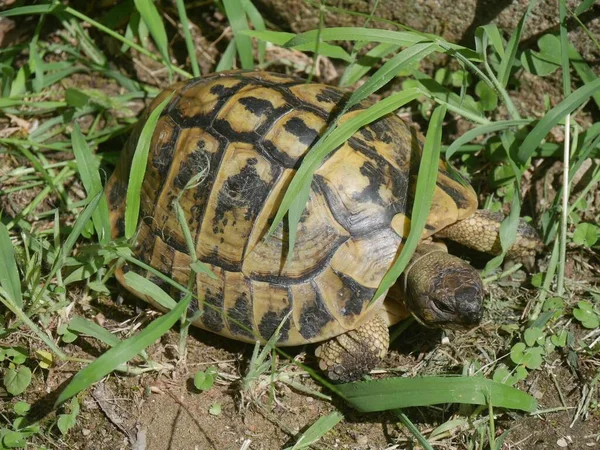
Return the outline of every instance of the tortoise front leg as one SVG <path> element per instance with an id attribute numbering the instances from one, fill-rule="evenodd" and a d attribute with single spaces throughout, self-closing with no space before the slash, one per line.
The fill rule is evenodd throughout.
<path id="1" fill-rule="evenodd" d="M 477 210 L 472 216 L 448 226 L 437 233 L 436 237 L 446 238 L 476 250 L 494 255 L 501 254 L 501 248 L 499 236 L 500 224 L 505 218 L 503 214 L 484 210 Z M 515 242 L 508 252 L 506 257 L 523 263 L 526 268 L 530 271 L 534 268 L 536 252 L 541 252 L 544 246 L 534 228 L 522 219 L 520 219 Z"/>
<path id="2" fill-rule="evenodd" d="M 376 313 L 368 322 L 353 330 L 326 341 L 315 350 L 315 354 L 319 360 L 319 366 L 331 380 L 336 381 L 348 382 L 358 380 L 375 368 L 388 351 L 389 343 L 389 333 L 387 323 Z"/>

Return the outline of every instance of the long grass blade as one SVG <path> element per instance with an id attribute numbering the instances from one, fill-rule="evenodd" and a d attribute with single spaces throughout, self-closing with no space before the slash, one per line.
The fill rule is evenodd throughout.
<path id="1" fill-rule="evenodd" d="M 511 36 L 507 45 L 504 56 L 501 61 L 500 67 L 498 71 L 497 80 L 503 88 L 507 86 L 511 71 L 517 54 L 518 47 L 525 23 L 529 16 L 534 5 L 536 4 L 537 0 L 530 0 L 528 7 Z"/>
<path id="2" fill-rule="evenodd" d="M 255 30 L 260 31 L 265 31 L 266 27 L 265 22 L 262 16 L 254 4 L 249 0 L 242 0 L 244 10 L 253 26 Z M 259 42 L 258 47 L 258 58 L 259 64 L 263 64 L 265 61 L 266 46 L 266 42 Z"/>
<path id="3" fill-rule="evenodd" d="M 63 267 L 67 258 L 79 237 L 98 206 L 103 196 L 103 192 L 101 191 L 94 196 L 93 196 L 88 204 L 77 218 L 70 233 L 65 240 L 58 252 L 51 269 L 47 277 L 48 282 L 52 279 L 57 272 L 59 270 Z M 34 302 L 35 304 L 43 292 L 41 289 Z"/>
<path id="4" fill-rule="evenodd" d="M 10 9 L 4 11 L 0 11 L 0 17 L 8 17 L 24 15 L 41 14 L 49 13 L 57 11 L 64 9 L 64 6 L 58 3 L 52 2 L 53 3 L 46 4 L 27 6 L 18 7 Z"/>
<path id="5" fill-rule="evenodd" d="M 436 44 L 432 43 L 420 43 L 411 46 L 396 55 L 388 61 L 360 87 L 353 93 L 348 101 L 350 107 L 358 103 L 381 88 L 397 75 L 398 71 L 403 67 L 410 66 L 413 62 L 420 61 L 436 49 Z"/>
<path id="6" fill-rule="evenodd" d="M 245 12 L 241 0 L 223 0 L 224 8 L 232 30 L 235 41 L 242 69 L 254 69 L 254 63 L 252 43 L 250 37 L 242 32 L 250 29 L 249 28 Z"/>
<path id="7" fill-rule="evenodd" d="M 436 184 L 441 146 L 442 125 L 446 112 L 446 107 L 440 106 L 435 109 L 430 120 L 427 134 L 419 168 L 414 205 L 412 210 L 410 231 L 398 258 L 387 272 L 373 298 L 377 299 L 393 285 L 407 266 L 419 242 L 428 217 Z"/>
<path id="8" fill-rule="evenodd" d="M 200 70 L 196 56 L 195 45 L 192 38 L 190 30 L 190 26 L 186 11 L 185 6 L 184 0 L 176 0 L 176 4 L 186 45 L 187 52 L 190 59 L 190 63 L 194 77 L 198 77 L 201 75 Z"/>
<path id="9" fill-rule="evenodd" d="M 72 139 L 72 146 L 80 176 L 88 196 L 92 197 L 98 193 L 103 191 L 103 187 L 98 169 L 98 165 L 77 123 L 75 123 L 71 137 Z M 108 206 L 106 198 L 103 194 L 97 209 L 92 215 L 92 219 L 101 244 L 107 244 L 110 240 L 110 223 Z"/>
<path id="10" fill-rule="evenodd" d="M 169 67 L 171 66 L 168 50 L 168 41 L 167 36 L 163 22 L 157 9 L 152 0 L 134 0 L 135 6 L 148 28 L 165 64 Z"/>
<path id="11" fill-rule="evenodd" d="M 131 271 L 125 274 L 125 279 L 129 286 L 130 286 L 141 294 L 151 298 L 166 309 L 173 309 L 177 304 L 167 293 L 154 283 L 134 272 Z"/>
<path id="12" fill-rule="evenodd" d="M 579 77 L 585 84 L 589 84 L 598 78 L 594 72 L 575 48 L 573 45 L 569 45 L 569 56 L 570 62 Z M 600 90 L 594 94 L 592 96 L 598 108 L 600 108 Z"/>
<path id="13" fill-rule="evenodd" d="M 136 335 L 119 343 L 98 358 L 75 375 L 71 381 L 61 393 L 56 401 L 55 406 L 56 407 L 101 379 L 116 369 L 119 365 L 127 362 L 154 342 L 174 325 L 185 311 L 192 297 L 188 296 L 181 301 L 169 312 L 150 323 L 146 328 Z"/>
<path id="14" fill-rule="evenodd" d="M 141 187 L 146 170 L 148 155 L 153 134 L 160 115 L 165 107 L 170 101 L 174 94 L 173 92 L 153 110 L 143 128 L 133 156 L 126 198 L 125 225 L 125 235 L 128 240 L 133 236 L 137 227 L 139 216 Z"/>
<path id="15" fill-rule="evenodd" d="M 320 37 L 323 41 L 337 40 L 342 41 L 368 41 L 391 44 L 403 47 L 407 47 L 422 42 L 432 41 L 433 39 L 418 33 L 412 32 L 402 32 L 369 28 L 351 27 L 334 27 L 322 29 Z M 300 45 L 310 44 L 314 44 L 317 38 L 318 30 L 312 30 L 300 34 L 286 42 L 284 47 L 293 48 Z"/>
<path id="16" fill-rule="evenodd" d="M 343 415 L 339 411 L 335 411 L 325 416 L 321 417 L 306 430 L 301 435 L 293 447 L 288 447 L 284 450 L 297 450 L 309 448 L 313 444 L 317 442 L 321 438 L 343 419 Z"/>
<path id="17" fill-rule="evenodd" d="M 74 316 L 70 321 L 68 325 L 68 329 L 73 331 L 93 337 L 106 344 L 113 347 L 121 342 L 119 338 L 101 326 L 91 321 L 80 316 Z"/>
<path id="18" fill-rule="evenodd" d="M 494 407 L 498 407 L 521 410 L 531 412 L 537 408 L 537 402 L 533 397 L 513 387 L 481 377 L 420 377 L 416 378 L 389 378 L 380 380 L 348 383 L 335 386 L 343 398 L 359 411 L 365 412 L 382 411 L 392 409 L 448 403 L 487 405 L 491 403 Z"/>
<path id="19" fill-rule="evenodd" d="M 10 301 L 19 308 L 23 308 L 23 303 L 20 279 L 13 246 L 10 237 L 8 230 L 4 224 L 0 222 L 0 284 L 6 293 Z"/>
<path id="20" fill-rule="evenodd" d="M 270 42 L 279 46 L 283 46 L 291 39 L 295 36 L 293 33 L 272 31 L 271 30 L 259 31 L 248 30 L 241 32 L 246 35 L 255 38 L 262 42 Z M 348 53 L 341 47 L 324 42 L 321 42 L 319 48 L 319 53 L 330 58 L 339 59 L 350 62 L 352 59 Z M 314 52 L 315 47 L 314 42 L 307 43 L 292 47 L 294 50 Z"/>
<path id="21" fill-rule="evenodd" d="M 447 160 L 450 160 L 455 153 L 464 145 L 469 142 L 482 135 L 507 130 L 511 128 L 524 126 L 532 122 L 529 120 L 523 119 L 521 120 L 516 120 L 498 121 L 485 125 L 480 126 L 470 130 L 465 133 L 453 142 L 447 149 L 445 153 Z"/>
<path id="22" fill-rule="evenodd" d="M 550 131 L 552 127 L 559 123 L 566 115 L 571 113 L 580 106 L 592 96 L 600 90 L 600 77 L 592 82 L 581 87 L 575 91 L 547 113 L 538 123 L 525 139 L 522 144 L 518 152 L 518 158 L 520 162 L 526 162 L 541 142 Z"/>
<path id="23" fill-rule="evenodd" d="M 317 142 L 306 156 L 286 191 L 269 231 L 270 234 L 275 230 L 302 190 L 304 186 L 311 183 L 312 177 L 324 157 L 352 136 L 360 128 L 395 110 L 418 97 L 421 92 L 417 89 L 408 89 L 399 93 L 391 95 L 352 118 L 345 121 L 336 128 L 331 128 Z"/>
<path id="24" fill-rule="evenodd" d="M 400 46 L 389 44 L 379 44 L 365 54 L 346 68 L 343 73 L 339 84 L 341 87 L 353 85 L 371 70 L 373 66 L 383 58 L 399 50 Z"/>

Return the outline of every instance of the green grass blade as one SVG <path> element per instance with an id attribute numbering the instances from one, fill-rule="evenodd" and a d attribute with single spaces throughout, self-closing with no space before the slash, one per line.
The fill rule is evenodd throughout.
<path id="1" fill-rule="evenodd" d="M 268 233 L 273 232 L 286 214 L 297 197 L 301 192 L 304 186 L 311 183 L 312 177 L 324 157 L 352 136 L 360 128 L 395 110 L 418 97 L 421 92 L 417 89 L 408 89 L 386 98 L 335 128 L 330 127 L 317 142 L 305 157 L 300 167 L 291 182 L 284 196 Z"/>
<path id="2" fill-rule="evenodd" d="M 487 35 L 494 49 L 501 59 L 504 57 L 505 53 L 501 36 L 499 31 L 497 25 L 493 24 L 484 25 L 478 28 L 483 30 Z"/>
<path id="3" fill-rule="evenodd" d="M 430 120 L 419 168 L 414 204 L 411 216 L 410 231 L 398 258 L 387 272 L 373 298 L 376 299 L 392 286 L 407 266 L 421 238 L 427 219 L 433 198 L 436 184 L 441 146 L 442 124 L 446 111 L 446 107 L 440 106 L 435 109 Z"/>
<path id="4" fill-rule="evenodd" d="M 379 44 L 369 51 L 355 62 L 349 65 L 344 71 L 340 80 L 339 86 L 343 87 L 352 85 L 362 78 L 377 63 L 383 58 L 390 54 L 399 50 L 399 46 L 391 44 Z"/>
<path id="5" fill-rule="evenodd" d="M 167 36 L 163 22 L 157 9 L 152 0 L 134 0 L 135 6 L 149 30 L 165 64 L 169 67 L 171 66 L 168 50 L 168 41 Z"/>
<path id="6" fill-rule="evenodd" d="M 59 270 L 63 267 L 67 258 L 84 228 L 98 206 L 103 196 L 103 192 L 101 191 L 95 195 L 77 218 L 70 233 L 59 250 L 50 272 L 47 278 L 48 282 L 52 279 L 57 272 Z M 37 296 L 41 295 L 41 291 Z"/>
<path id="7" fill-rule="evenodd" d="M 194 42 L 191 35 L 189 23 L 185 6 L 184 0 L 176 0 L 176 4 L 180 21 L 184 36 L 187 51 L 190 59 L 190 63 L 194 77 L 200 77 L 201 74 L 196 55 L 195 46 Z"/>
<path id="8" fill-rule="evenodd" d="M 591 83 L 598 78 L 594 72 L 575 48 L 575 47 L 569 44 L 569 56 L 570 62 L 572 66 L 581 80 L 586 84 Z M 600 108 L 600 90 L 594 94 L 592 96 L 598 108 Z"/>
<path id="9" fill-rule="evenodd" d="M 250 29 L 249 28 L 245 12 L 241 0 L 223 0 L 223 3 L 227 17 L 231 26 L 233 35 L 235 39 L 236 46 L 242 69 L 253 69 L 254 67 L 253 51 L 252 44 L 250 37 L 242 32 Z"/>
<path id="10" fill-rule="evenodd" d="M 17 7 L 0 12 L 0 17 L 7 17 L 24 15 L 43 14 L 61 10 L 65 7 L 55 2 L 51 2 L 53 3 L 38 5 Z"/>
<path id="11" fill-rule="evenodd" d="M 134 235 L 137 225 L 139 216 L 141 187 L 146 170 L 148 155 L 153 134 L 160 115 L 165 107 L 170 101 L 174 94 L 173 92 L 153 110 L 143 128 L 133 156 L 126 198 L 125 227 L 125 235 L 128 240 Z"/>
<path id="12" fill-rule="evenodd" d="M 300 191 L 291 204 L 288 214 L 288 246 L 289 246 L 287 258 L 288 262 L 292 259 L 295 242 L 296 241 L 297 227 L 300 221 L 301 216 L 306 206 L 310 193 L 312 183 L 308 182 L 302 186 Z"/>
<path id="13" fill-rule="evenodd" d="M 530 0 L 528 7 L 511 36 L 507 45 L 504 56 L 501 61 L 500 67 L 498 73 L 497 80 L 503 88 L 507 86 L 510 75 L 517 53 L 518 47 L 525 23 L 531 12 L 531 11 L 537 0 Z"/>
<path id="14" fill-rule="evenodd" d="M 415 78 L 430 98 L 442 105 L 446 105 L 448 109 L 461 115 L 466 118 L 479 123 L 488 123 L 488 120 L 484 118 L 482 114 L 473 100 L 469 98 L 462 98 L 457 94 L 453 92 L 422 72 L 416 70 L 412 72 Z"/>
<path id="15" fill-rule="evenodd" d="M 177 304 L 167 293 L 154 283 L 134 272 L 130 271 L 125 274 L 125 280 L 130 286 L 141 294 L 150 297 L 166 309 L 173 309 Z"/>
<path id="16" fill-rule="evenodd" d="M 236 46 L 234 37 L 228 44 L 225 50 L 222 54 L 220 59 L 215 69 L 215 72 L 219 72 L 232 69 L 235 60 Z"/>
<path id="17" fill-rule="evenodd" d="M 87 143 L 80 130 L 79 126 L 75 121 L 72 134 L 72 145 L 81 179 L 88 195 L 92 197 L 103 190 L 101 179 L 98 169 L 98 165 Z M 106 244 L 110 241 L 111 237 L 109 213 L 106 197 L 103 195 L 97 208 L 92 215 L 92 219 L 101 244 Z"/>
<path id="18" fill-rule="evenodd" d="M 355 105 L 382 87 L 397 75 L 398 71 L 403 67 L 407 67 L 416 62 L 421 60 L 431 53 L 436 50 L 436 44 L 432 43 L 420 43 L 411 46 L 396 55 L 388 61 L 380 68 L 361 86 L 353 93 L 348 101 L 348 107 Z"/>
<path id="19" fill-rule="evenodd" d="M 283 47 L 286 43 L 295 36 L 293 33 L 272 31 L 271 30 L 259 31 L 248 30 L 243 32 L 245 35 L 256 38 L 261 42 L 270 42 Z M 340 59 L 349 62 L 353 59 L 351 57 L 342 47 L 322 42 L 319 44 L 319 53 L 330 58 Z M 303 51 L 314 52 L 315 48 L 314 42 L 313 42 L 291 47 L 296 50 Z"/>
<path id="20" fill-rule="evenodd" d="M 260 31 L 265 31 L 266 29 L 265 21 L 260 13 L 253 3 L 249 0 L 242 0 L 244 10 L 253 26 L 255 30 Z M 265 62 L 266 42 L 259 42 L 258 47 L 258 55 L 259 63 L 262 64 Z"/>
<path id="21" fill-rule="evenodd" d="M 450 160 L 455 153 L 465 144 L 473 140 L 479 136 L 509 129 L 515 127 L 523 126 L 531 123 L 531 120 L 521 119 L 523 120 L 516 120 L 498 121 L 477 127 L 468 131 L 461 136 L 450 145 L 445 152 L 447 160 Z"/>
<path id="22" fill-rule="evenodd" d="M 431 38 L 414 32 L 403 32 L 368 28 L 352 27 L 334 27 L 321 29 L 321 39 L 324 41 L 336 40 L 343 41 L 368 41 L 391 44 L 399 46 L 406 47 L 422 42 L 431 41 Z M 289 48 L 293 48 L 300 45 L 310 44 L 314 45 L 318 34 L 318 30 L 312 30 L 300 34 L 285 43 L 285 47 Z"/>
<path id="23" fill-rule="evenodd" d="M 423 448 L 423 450 L 434 450 L 425 437 L 421 433 L 418 429 L 410 420 L 407 415 L 403 413 L 401 409 L 396 409 L 394 412 L 400 420 L 415 437 L 420 444 Z"/>
<path id="24" fill-rule="evenodd" d="M 184 313 L 191 299 L 190 295 L 180 302 L 169 312 L 150 323 L 146 328 L 136 335 L 119 343 L 102 355 L 96 360 L 75 375 L 71 381 L 67 386 L 60 394 L 55 404 L 55 408 L 67 400 L 101 379 L 113 371 L 119 365 L 127 362 L 154 342 L 174 325 Z"/>
<path id="25" fill-rule="evenodd" d="M 567 13 L 565 0 L 559 0 L 560 35 L 561 51 L 562 80 L 563 82 L 563 95 L 565 98 L 569 96 L 571 92 L 571 85 L 569 65 L 569 51 L 570 45 L 568 37 L 568 32 L 566 24 L 566 19 Z"/>
<path id="26" fill-rule="evenodd" d="M 0 222 L 0 284 L 5 291 L 10 301 L 19 308 L 23 309 L 23 303 L 20 278 L 15 258 L 14 250 L 8 230 L 4 224 Z"/>
<path id="27" fill-rule="evenodd" d="M 549 132 L 553 126 L 557 124 L 568 114 L 572 112 L 600 90 L 600 77 L 592 82 L 581 87 L 575 91 L 547 113 L 536 125 L 523 142 L 518 152 L 518 160 L 525 163 L 541 142 Z"/>
<path id="28" fill-rule="evenodd" d="M 313 444 L 317 442 L 321 438 L 343 419 L 343 415 L 338 411 L 335 411 L 325 416 L 321 417 L 306 430 L 302 434 L 298 439 L 293 447 L 288 447 L 284 450 L 297 450 L 309 448 Z"/>
<path id="29" fill-rule="evenodd" d="M 420 377 L 416 378 L 389 378 L 380 380 L 359 382 L 337 385 L 337 389 L 344 399 L 361 412 L 369 412 L 417 406 L 425 406 L 444 403 L 452 403 L 486 405 L 491 404 L 496 407 L 521 410 L 531 412 L 537 408 L 536 400 L 531 396 L 517 389 L 504 384 L 480 377 Z"/>
<path id="30" fill-rule="evenodd" d="M 98 324 L 80 316 L 74 316 L 70 321 L 68 325 L 68 329 L 73 331 L 93 337 L 106 344 L 113 347 L 122 342 L 119 338 Z"/>

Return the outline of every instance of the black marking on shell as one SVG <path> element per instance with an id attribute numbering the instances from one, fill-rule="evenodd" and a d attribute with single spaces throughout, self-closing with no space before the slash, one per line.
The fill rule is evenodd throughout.
<path id="1" fill-rule="evenodd" d="M 265 340 L 269 339 L 281 324 L 283 320 L 290 310 L 290 306 L 283 311 L 278 312 L 270 311 L 264 314 L 258 326 L 259 331 L 261 335 Z M 288 317 L 281 327 L 280 332 L 279 342 L 284 342 L 288 340 L 291 323 L 291 317 Z"/>
<path id="2" fill-rule="evenodd" d="M 157 148 L 154 155 L 150 155 L 152 165 L 156 170 L 159 176 L 159 186 L 164 185 L 170 169 L 174 153 L 177 148 L 177 142 L 180 132 L 180 127 L 175 125 L 174 124 L 172 133 L 169 140 L 161 145 Z"/>
<path id="3" fill-rule="evenodd" d="M 149 273 L 148 280 L 150 281 L 166 292 L 170 292 L 171 288 L 170 284 L 160 277 L 159 277 L 152 273 L 148 272 Z"/>
<path id="4" fill-rule="evenodd" d="M 376 291 L 375 289 L 366 287 L 361 284 L 349 276 L 341 272 L 336 272 L 336 274 L 344 284 L 345 292 L 343 293 L 346 298 L 345 304 L 341 311 L 344 316 L 357 315 L 362 312 L 363 304 L 371 300 Z"/>
<path id="5" fill-rule="evenodd" d="M 251 332 L 253 328 L 253 314 L 251 301 L 245 293 L 237 297 L 237 298 L 234 306 L 226 311 L 226 314 L 230 330 L 233 335 L 253 338 L 253 333 Z"/>
<path id="6" fill-rule="evenodd" d="M 323 300 L 315 283 L 311 281 L 311 285 L 316 294 L 315 302 L 311 304 L 305 304 L 300 314 L 298 326 L 299 326 L 299 333 L 306 339 L 310 339 L 318 335 L 321 331 L 323 327 L 334 320 Z"/>
<path id="7" fill-rule="evenodd" d="M 463 191 L 459 189 L 457 189 L 446 183 L 441 182 L 438 180 L 436 184 L 439 188 L 445 192 L 451 197 L 458 207 L 460 209 L 468 209 L 471 207 L 471 203 L 465 195 Z"/>
<path id="8" fill-rule="evenodd" d="M 118 177 L 113 184 L 110 190 L 109 195 L 108 202 L 110 206 L 111 210 L 115 210 L 119 208 L 121 203 L 125 201 L 126 194 L 127 190 L 127 183 Z"/>
<path id="9" fill-rule="evenodd" d="M 243 105 L 247 111 L 251 112 L 253 115 L 258 116 L 266 115 L 275 109 L 272 103 L 268 100 L 250 96 L 239 98 L 239 103 Z"/>
<path id="10" fill-rule="evenodd" d="M 366 127 L 359 130 L 359 133 L 365 141 L 372 142 L 376 140 L 376 138 L 368 127 Z"/>
<path id="11" fill-rule="evenodd" d="M 332 87 L 324 87 L 319 94 L 316 95 L 316 99 L 320 102 L 329 103 L 339 104 L 345 96 L 345 93 L 342 91 Z"/>
<path id="12" fill-rule="evenodd" d="M 176 187 L 180 189 L 184 189 L 191 178 L 207 168 L 208 162 L 204 148 L 206 143 L 200 139 L 198 142 L 198 150 L 188 154 L 186 159 L 181 161 L 177 174 L 173 182 Z"/>
<path id="13" fill-rule="evenodd" d="M 394 140 L 392 136 L 389 131 L 389 125 L 384 117 L 369 124 L 370 129 L 375 135 L 377 139 L 382 141 L 388 144 L 392 144 Z"/>
<path id="14" fill-rule="evenodd" d="M 317 139 L 319 135 L 318 131 L 306 125 L 306 124 L 300 117 L 294 117 L 289 120 L 285 122 L 284 127 L 285 130 L 297 137 L 300 142 L 307 146 L 311 146 Z"/>
<path id="15" fill-rule="evenodd" d="M 221 162 L 227 146 L 228 142 L 223 136 L 211 130 L 208 133 L 219 141 L 219 149 L 213 154 L 207 153 L 202 157 L 207 159 L 208 165 L 208 171 L 203 181 L 196 187 L 194 195 L 194 204 L 191 208 L 191 216 L 197 223 L 201 224 L 206 212 L 206 206 L 214 185 L 214 181 L 220 169 Z M 198 150 L 204 150 L 203 141 L 198 141 Z M 201 230 L 201 227 L 199 225 L 195 238 L 196 243 Z"/>
<path id="16" fill-rule="evenodd" d="M 230 176 L 225 182 L 217 198 L 217 204 L 212 225 L 214 234 L 222 233 L 226 213 L 239 209 L 246 209 L 244 220 L 251 220 L 255 219 L 260 211 L 269 192 L 270 188 L 269 184 L 260 178 L 256 168 L 257 158 L 250 158 L 238 174 Z"/>
<path id="17" fill-rule="evenodd" d="M 121 216 L 116 220 L 116 224 L 117 236 L 120 237 L 121 237 L 125 235 L 125 221 L 123 216 Z"/>
<path id="18" fill-rule="evenodd" d="M 223 330 L 224 326 L 222 314 L 223 308 L 223 292 L 214 293 L 210 290 L 207 290 L 204 298 L 203 313 L 201 317 L 201 321 L 206 329 L 217 333 Z"/>

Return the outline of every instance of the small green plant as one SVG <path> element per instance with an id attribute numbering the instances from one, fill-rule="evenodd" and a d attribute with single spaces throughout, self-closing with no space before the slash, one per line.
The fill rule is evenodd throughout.
<path id="1" fill-rule="evenodd" d="M 577 225 L 577 226 L 573 234 L 573 243 L 577 245 L 582 246 L 589 248 L 593 247 L 597 243 L 600 233 L 600 228 L 596 225 L 588 223 L 581 223 Z"/>
<path id="2" fill-rule="evenodd" d="M 7 391 L 14 396 L 22 394 L 27 388 L 31 382 L 32 378 L 32 372 L 30 368 L 25 365 L 28 355 L 26 349 L 15 347 L 11 347 L 7 348 L 0 348 L 0 362 L 8 362 L 8 366 L 3 371 L 3 383 Z"/>
<path id="3" fill-rule="evenodd" d="M 16 416 L 12 422 L 11 428 L 4 427 L 0 428 L 0 450 L 3 450 L 15 448 L 23 448 L 27 446 L 27 439 L 33 435 L 40 432 L 40 427 L 36 424 L 29 424 L 26 417 L 31 407 L 27 402 L 19 401 L 13 405 L 13 411 Z"/>
<path id="4" fill-rule="evenodd" d="M 210 389 L 214 385 L 215 379 L 217 375 L 217 368 L 213 366 L 209 366 L 205 371 L 198 371 L 194 377 L 194 380 L 193 380 L 195 388 L 201 391 L 205 391 Z"/>
<path id="5" fill-rule="evenodd" d="M 573 309 L 573 316 L 580 322 L 583 327 L 590 329 L 594 329 L 600 327 L 600 319 L 598 313 L 590 302 L 584 301 L 579 301 L 576 308 Z"/>
<path id="6" fill-rule="evenodd" d="M 70 402 L 68 407 L 69 411 L 68 413 L 60 414 L 57 420 L 57 425 L 62 435 L 66 435 L 76 424 L 76 420 L 80 410 L 79 403 L 76 397 L 73 397 Z"/>
<path id="7" fill-rule="evenodd" d="M 222 407 L 220 403 L 216 402 L 210 406 L 208 413 L 214 416 L 218 416 L 220 415 L 222 411 Z"/>

